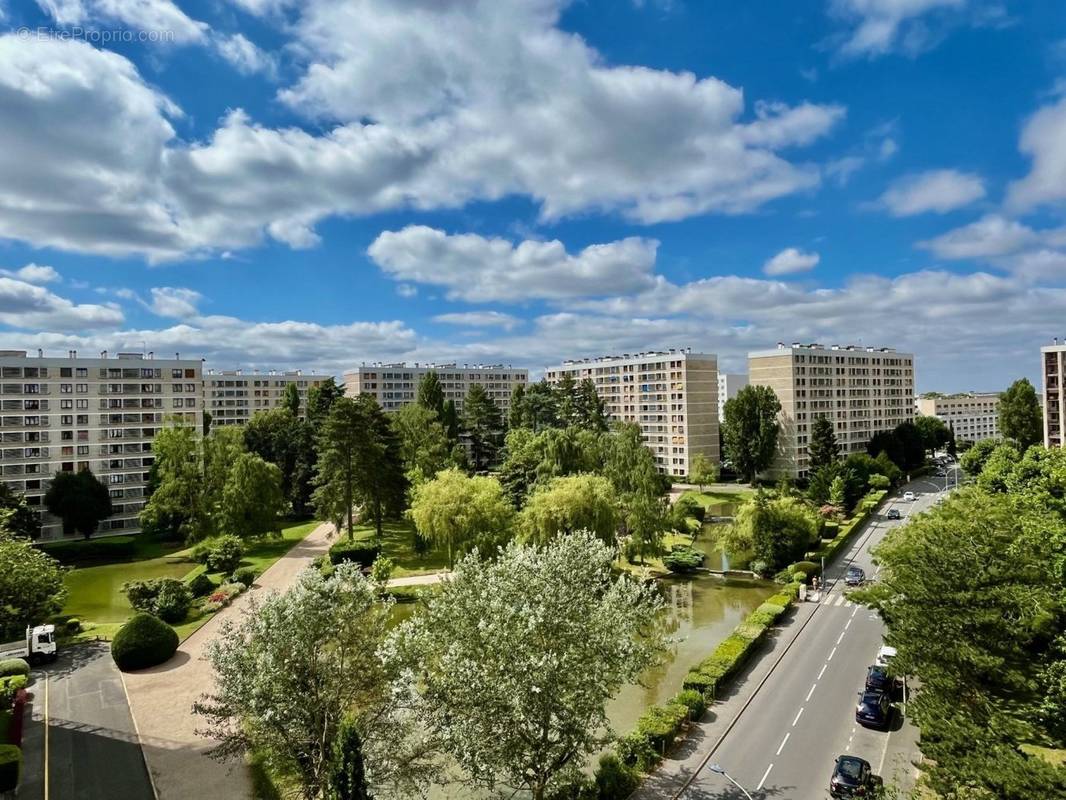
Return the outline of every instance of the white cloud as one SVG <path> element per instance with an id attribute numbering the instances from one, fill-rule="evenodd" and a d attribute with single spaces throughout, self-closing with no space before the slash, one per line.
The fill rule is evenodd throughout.
<path id="1" fill-rule="evenodd" d="M 208 27 L 205 23 L 189 18 L 172 0 L 37 0 L 39 6 L 61 25 L 78 26 L 99 21 L 124 24 L 141 31 L 164 34 L 159 41 L 173 41 L 181 44 L 202 42 L 207 35 Z"/>
<path id="2" fill-rule="evenodd" d="M 771 277 L 808 271 L 814 268 L 820 262 L 820 255 L 812 252 L 805 252 L 793 247 L 789 247 L 781 251 L 764 263 L 763 272 Z"/>
<path id="3" fill-rule="evenodd" d="M 897 180 L 880 197 L 879 204 L 896 217 L 910 216 L 927 212 L 944 213 L 963 207 L 985 196 L 984 182 L 978 175 L 947 169 L 941 169 L 905 176 Z"/>
<path id="4" fill-rule="evenodd" d="M 396 286 L 396 291 L 398 295 L 404 298 L 412 298 L 418 295 L 418 289 L 416 286 L 401 283 Z"/>
<path id="5" fill-rule="evenodd" d="M 863 167 L 865 163 L 865 158 L 857 156 L 845 156 L 830 162 L 825 167 L 826 176 L 835 181 L 838 185 L 843 186 L 849 182 L 852 175 Z"/>
<path id="6" fill-rule="evenodd" d="M 200 293 L 192 289 L 173 287 L 154 287 L 150 289 L 151 302 L 145 304 L 152 312 L 160 316 L 178 318 L 188 318 L 197 316 L 199 312 L 197 307 L 202 298 Z"/>
<path id="7" fill-rule="evenodd" d="M 861 56 L 875 57 L 898 49 L 913 54 L 926 49 L 936 39 L 922 18 L 937 12 L 960 10 L 966 6 L 968 0 L 830 0 L 830 13 L 844 20 L 850 26 L 839 49 L 843 55 L 852 57 Z"/>
<path id="8" fill-rule="evenodd" d="M 77 304 L 55 294 L 43 287 L 9 277 L 0 277 L 0 323 L 13 327 L 27 329 L 66 331 L 77 331 L 120 324 L 124 318 L 121 310 L 116 305 Z"/>
<path id="9" fill-rule="evenodd" d="M 275 73 L 277 66 L 275 58 L 261 49 L 242 34 L 237 33 L 232 35 L 217 35 L 214 40 L 215 48 L 223 58 L 227 61 L 240 73 L 246 75 L 261 73 L 271 76 Z"/>
<path id="10" fill-rule="evenodd" d="M 499 327 L 507 330 L 511 330 L 520 324 L 521 320 L 512 315 L 495 311 L 472 311 L 470 312 L 458 312 L 441 314 L 433 317 L 433 321 L 457 326 L 478 328 L 493 327 Z"/>
<path id="11" fill-rule="evenodd" d="M 1017 221 L 991 213 L 973 223 L 952 230 L 931 240 L 920 242 L 919 246 L 932 252 L 940 259 L 985 259 L 1012 254 L 1038 241 L 1039 237 L 1031 228 Z"/>
<path id="12" fill-rule="evenodd" d="M 0 275 L 16 278 L 22 281 L 33 284 L 44 284 L 61 281 L 61 277 L 57 271 L 52 267 L 31 263 L 17 270 L 12 270 L 0 269 Z"/>
<path id="13" fill-rule="evenodd" d="M 1032 159 L 1032 165 L 1028 175 L 1010 185 L 1007 200 L 1008 206 L 1023 210 L 1046 204 L 1060 203 L 1066 200 L 1066 96 L 1056 103 L 1040 109 L 1026 123 L 1020 139 L 1020 150 Z"/>
<path id="14" fill-rule="evenodd" d="M 445 286 L 448 298 L 474 302 L 585 297 L 634 292 L 651 286 L 658 242 L 634 237 L 605 244 L 590 245 L 578 253 L 570 254 L 559 240 L 547 242 L 525 240 L 516 245 L 509 240 L 470 234 L 449 234 L 429 227 L 413 225 L 396 232 L 387 231 L 380 234 L 367 250 L 371 259 L 395 280 Z"/>

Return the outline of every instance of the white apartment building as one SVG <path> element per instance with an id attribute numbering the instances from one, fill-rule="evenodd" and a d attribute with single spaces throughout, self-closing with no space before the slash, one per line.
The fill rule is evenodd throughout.
<path id="1" fill-rule="evenodd" d="M 1000 394 L 996 392 L 980 393 L 971 392 L 946 395 L 932 393 L 915 398 L 915 406 L 918 414 L 924 416 L 936 416 L 953 430 L 957 441 L 966 441 L 975 442 L 983 439 L 1000 438 L 998 415 Z"/>
<path id="2" fill-rule="evenodd" d="M 205 410 L 211 414 L 212 425 L 242 425 L 247 423 L 255 413 L 279 407 L 283 401 L 288 387 L 291 383 L 297 387 L 300 398 L 299 416 L 306 414 L 308 390 L 329 380 L 331 376 L 306 373 L 302 370 L 261 372 L 254 370 L 249 372 L 237 369 L 225 371 L 208 370 L 204 375 Z"/>
<path id="3" fill-rule="evenodd" d="M 771 477 L 807 477 L 807 450 L 811 424 L 816 416 L 825 416 L 832 422 L 842 456 L 865 451 L 866 445 L 876 432 L 890 430 L 914 417 L 914 356 L 887 348 L 809 344 L 780 344 L 774 349 L 749 353 L 749 378 L 751 385 L 764 385 L 773 389 L 782 406 L 777 458 L 768 472 Z"/>
<path id="4" fill-rule="evenodd" d="M 373 395 L 384 410 L 391 411 L 416 401 L 420 381 L 430 371 L 435 372 L 441 385 L 445 401 L 454 400 L 457 411 L 462 412 L 463 402 L 471 386 L 480 383 L 505 416 L 509 412 L 511 397 L 515 387 L 528 384 L 528 370 L 499 365 L 470 365 L 419 363 L 412 365 L 401 362 L 365 364 L 344 374 L 344 387 L 346 395 L 353 397 L 366 393 Z"/>
<path id="5" fill-rule="evenodd" d="M 1043 377 L 1042 398 L 1044 429 L 1044 444 L 1048 447 L 1063 447 L 1063 421 L 1066 416 L 1066 402 L 1064 404 L 1063 377 L 1066 372 L 1066 341 L 1060 344 L 1056 338 L 1054 345 L 1041 347 L 1041 372 Z"/>
<path id="6" fill-rule="evenodd" d="M 706 455 L 716 465 L 719 461 L 718 375 L 716 355 L 693 353 L 687 350 L 670 350 L 569 361 L 546 370 L 544 379 L 555 385 L 567 374 L 577 382 L 590 378 L 604 402 L 609 419 L 639 424 L 645 445 L 653 452 L 659 472 L 686 477 L 691 471 L 691 458 L 698 453 Z"/>
<path id="7" fill-rule="evenodd" d="M 177 421 L 202 431 L 202 362 L 198 359 L 155 359 L 152 353 L 121 353 L 110 359 L 105 351 L 97 358 L 78 357 L 77 351 L 69 351 L 67 357 L 28 356 L 25 351 L 0 351 L 0 426 L 4 445 L 0 451 L 0 473 L 11 489 L 26 494 L 28 503 L 42 511 L 42 540 L 62 538 L 62 524 L 43 509 L 43 497 L 54 473 L 89 468 L 110 490 L 115 514 L 100 525 L 99 533 L 135 533 L 141 531 L 138 516 L 144 504 L 146 482 L 153 459 L 150 442 L 165 422 Z"/>
<path id="8" fill-rule="evenodd" d="M 718 409 L 718 419 L 720 423 L 724 418 L 724 407 L 727 400 L 736 397 L 739 390 L 749 385 L 748 374 L 729 374 L 718 372 L 718 393 L 717 397 Z"/>

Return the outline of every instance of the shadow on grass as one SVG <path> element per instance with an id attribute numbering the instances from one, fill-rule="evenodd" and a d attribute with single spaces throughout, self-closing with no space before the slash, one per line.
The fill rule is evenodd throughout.
<path id="1" fill-rule="evenodd" d="M 440 571 L 449 568 L 446 550 L 433 546 L 424 554 L 415 553 L 415 544 L 414 526 L 409 520 L 386 520 L 383 525 L 382 538 L 382 553 L 394 561 L 396 568 L 392 577 L 402 577 L 406 575 Z M 376 534 L 373 524 L 361 524 L 354 528 L 353 535 L 356 540 L 376 541 Z"/>

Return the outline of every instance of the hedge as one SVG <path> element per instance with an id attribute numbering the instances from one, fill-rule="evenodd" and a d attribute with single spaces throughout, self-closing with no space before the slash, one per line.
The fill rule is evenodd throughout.
<path id="1" fill-rule="evenodd" d="M 665 755 L 666 751 L 673 743 L 682 726 L 689 718 L 690 712 L 687 706 L 672 702 L 664 706 L 653 706 L 646 710 L 637 722 L 636 729 L 637 733 L 645 737 L 649 745 L 660 755 Z"/>
<path id="2" fill-rule="evenodd" d="M 3 743 L 0 747 L 0 792 L 13 792 L 17 787 L 20 781 L 23 761 L 21 749 L 14 745 Z"/>
<path id="3" fill-rule="evenodd" d="M 596 796 L 601 800 L 625 800 L 637 789 L 640 780 L 639 776 L 633 768 L 626 764 L 616 755 L 612 753 L 604 753 L 600 758 L 594 777 Z"/>
<path id="4" fill-rule="evenodd" d="M 24 675 L 11 675 L 0 679 L 0 707 L 8 708 L 14 703 L 16 696 L 21 689 L 25 689 L 28 684 L 28 676 Z"/>
<path id="5" fill-rule="evenodd" d="M 356 541 L 340 540 L 330 547 L 329 556 L 331 563 L 335 565 L 345 561 L 358 563 L 362 567 L 370 567 L 380 554 L 380 548 L 377 544 L 367 541 Z"/>
<path id="6" fill-rule="evenodd" d="M 831 541 L 824 541 L 817 551 L 811 554 L 817 559 L 831 560 L 835 555 L 847 542 L 851 535 L 863 525 L 888 494 L 887 490 L 876 490 L 868 493 L 858 505 L 855 515 L 839 527 L 839 532 Z"/>
<path id="7" fill-rule="evenodd" d="M 64 565 L 78 565 L 97 562 L 118 562 L 135 560 L 139 554 L 138 544 L 133 537 L 125 536 L 121 537 L 104 537 L 40 545 L 40 549 Z"/>
<path id="8" fill-rule="evenodd" d="M 179 641 L 176 631 L 160 619 L 150 614 L 141 612 L 136 614 L 119 629 L 111 643 L 111 654 L 117 666 L 123 671 L 142 669 L 158 665 L 170 659 L 178 647 Z"/>
<path id="9" fill-rule="evenodd" d="M 29 675 L 30 669 L 28 662 L 21 658 L 12 658 L 8 659 L 0 660 L 0 677 L 5 677 L 15 675 Z"/>

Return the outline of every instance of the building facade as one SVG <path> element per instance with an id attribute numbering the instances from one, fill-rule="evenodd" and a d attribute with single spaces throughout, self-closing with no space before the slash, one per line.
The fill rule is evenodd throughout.
<path id="1" fill-rule="evenodd" d="M 306 413 L 308 390 L 329 380 L 331 376 L 306 373 L 301 370 L 289 371 L 248 372 L 238 369 L 229 371 L 208 370 L 204 375 L 205 410 L 210 413 L 212 425 L 242 425 L 247 423 L 255 413 L 276 408 L 282 404 L 289 385 L 296 385 L 300 398 L 300 417 Z"/>
<path id="2" fill-rule="evenodd" d="M 568 362 L 546 369 L 545 380 L 555 385 L 567 374 L 577 382 L 591 378 L 611 420 L 639 424 L 645 445 L 653 452 L 659 472 L 686 477 L 691 471 L 691 458 L 699 452 L 719 464 L 718 376 L 716 355 L 692 353 L 683 350 L 605 357 Z"/>
<path id="3" fill-rule="evenodd" d="M 202 431 L 203 407 L 202 362 L 198 359 L 155 359 L 152 354 L 121 353 L 114 357 L 85 358 L 70 350 L 66 358 L 31 357 L 24 351 L 0 351 L 0 401 L 3 447 L 0 451 L 0 473 L 10 488 L 25 495 L 29 504 L 42 512 L 42 539 L 62 539 L 62 524 L 44 510 L 43 497 L 55 472 L 89 469 L 109 488 L 115 513 L 101 524 L 99 533 L 135 533 L 141 531 L 138 516 L 144 504 L 148 472 L 153 460 L 151 444 L 156 432 L 169 423 L 178 422 Z"/>
<path id="4" fill-rule="evenodd" d="M 718 419 L 720 423 L 724 418 L 724 408 L 727 400 L 736 397 L 739 390 L 747 386 L 749 382 L 747 374 L 729 374 L 718 372 L 718 393 L 717 397 L 718 411 Z"/>
<path id="5" fill-rule="evenodd" d="M 865 451 L 866 445 L 875 433 L 889 430 L 914 417 L 914 356 L 890 349 L 854 346 L 824 346 L 820 344 L 779 343 L 775 349 L 749 353 L 749 378 L 751 385 L 763 385 L 772 388 L 782 405 L 778 453 L 768 473 L 773 477 L 805 478 L 808 472 L 807 453 L 811 424 L 817 416 L 825 416 L 832 422 L 842 456 Z"/>
<path id="6" fill-rule="evenodd" d="M 1066 342 L 1059 344 L 1057 339 L 1054 344 L 1041 348 L 1041 361 L 1043 380 L 1042 400 L 1044 427 L 1044 444 L 1048 447 L 1062 447 L 1064 438 L 1063 421 L 1066 414 L 1066 403 L 1064 403 L 1063 376 L 1066 372 Z"/>
<path id="7" fill-rule="evenodd" d="M 430 371 L 435 372 L 441 385 L 445 401 L 454 400 L 457 411 L 462 412 L 463 402 L 471 386 L 480 384 L 505 416 L 509 412 L 512 393 L 516 387 L 528 384 L 528 370 L 496 365 L 416 364 L 412 365 L 402 362 L 365 364 L 344 374 L 344 387 L 346 395 L 354 397 L 362 393 L 372 394 L 384 410 L 392 411 L 415 401 L 420 381 Z"/>
<path id="8" fill-rule="evenodd" d="M 919 415 L 938 417 L 953 430 L 957 441 L 975 441 L 1000 438 L 998 415 L 1000 394 L 995 392 L 987 393 L 971 393 L 944 395 L 934 394 L 917 397 L 915 401 L 916 410 Z"/>

